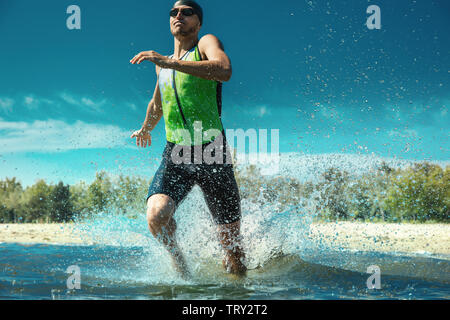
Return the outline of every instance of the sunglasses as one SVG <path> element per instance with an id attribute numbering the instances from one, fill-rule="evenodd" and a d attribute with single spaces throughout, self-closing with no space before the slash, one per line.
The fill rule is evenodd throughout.
<path id="1" fill-rule="evenodd" d="M 176 9 L 177 8 L 170 10 L 170 16 L 172 17 L 176 17 L 180 11 L 183 16 L 191 16 L 195 14 L 194 10 L 190 8 Z"/>

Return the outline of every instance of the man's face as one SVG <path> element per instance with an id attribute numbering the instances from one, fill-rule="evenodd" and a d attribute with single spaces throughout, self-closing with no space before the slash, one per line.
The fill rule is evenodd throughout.
<path id="1" fill-rule="evenodd" d="M 181 9 L 192 9 L 191 7 L 184 5 L 179 6 L 175 6 L 171 9 L 178 9 L 178 14 L 174 17 L 170 16 L 170 27 L 171 33 L 175 36 L 179 35 L 184 36 L 188 36 L 197 33 L 200 29 L 200 22 L 198 16 L 194 14 L 190 16 L 183 16 Z"/>

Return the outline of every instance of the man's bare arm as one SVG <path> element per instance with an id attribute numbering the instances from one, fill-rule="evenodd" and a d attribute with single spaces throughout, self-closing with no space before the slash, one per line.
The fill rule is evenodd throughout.
<path id="1" fill-rule="evenodd" d="M 207 60 L 199 61 L 188 61 L 171 59 L 154 51 L 147 51 L 141 52 L 129 61 L 133 64 L 139 64 L 143 61 L 146 60 L 150 61 L 163 68 L 172 69 L 206 79 L 224 82 L 229 80 L 231 78 L 232 70 L 230 59 L 228 57 L 225 53 L 222 45 L 218 38 L 211 34 L 207 34 L 201 38 L 198 44 L 200 51 L 203 52 Z"/>
<path id="2" fill-rule="evenodd" d="M 142 128 L 144 128 L 148 131 L 152 131 L 160 120 L 163 114 L 162 109 L 161 99 L 158 78 L 153 96 L 153 97 L 149 103 L 147 109 L 146 117 L 143 124 Z M 159 67 L 157 65 L 156 68 L 156 72 L 158 76 L 159 71 Z"/>
<path id="3" fill-rule="evenodd" d="M 131 136 L 131 138 L 136 138 L 136 145 L 144 148 L 151 145 L 151 138 L 150 131 L 153 130 L 161 118 L 163 114 L 160 94 L 158 82 L 157 78 L 157 83 L 155 89 L 153 97 L 149 103 L 147 108 L 146 117 L 142 126 L 140 130 L 134 132 Z M 159 74 L 159 68 L 160 67 L 156 66 L 156 73 Z"/>

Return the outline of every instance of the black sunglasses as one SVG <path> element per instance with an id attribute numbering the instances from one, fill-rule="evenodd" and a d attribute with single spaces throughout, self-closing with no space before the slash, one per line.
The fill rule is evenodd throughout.
<path id="1" fill-rule="evenodd" d="M 172 17 L 176 17 L 178 14 L 180 10 L 182 14 L 184 16 L 191 16 L 195 14 L 194 10 L 190 8 L 177 9 L 175 8 L 170 11 L 170 16 Z"/>

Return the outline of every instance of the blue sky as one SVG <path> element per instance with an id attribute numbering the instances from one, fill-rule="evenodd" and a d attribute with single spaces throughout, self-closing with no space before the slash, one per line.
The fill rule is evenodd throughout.
<path id="1" fill-rule="evenodd" d="M 449 123 L 450 7 L 447 1 L 361 1 L 235 1 L 198 0 L 204 10 L 204 23 L 200 35 L 212 33 L 221 39 L 233 65 L 233 77 L 223 88 L 223 121 L 226 128 L 280 129 L 280 151 L 307 154 L 332 153 L 357 153 L 409 159 L 449 160 Z M 153 147 L 138 150 L 129 136 L 144 120 L 147 104 L 153 94 L 156 78 L 153 64 L 131 65 L 128 61 L 140 51 L 151 50 L 167 55 L 173 53 L 173 39 L 168 26 L 171 1 L 49 1 L 2 0 L 0 6 L 0 178 L 16 176 L 25 185 L 33 184 L 38 177 L 51 182 L 75 183 L 80 180 L 92 181 L 97 170 L 151 177 L 158 163 L 165 141 L 162 121 L 153 134 Z M 381 7 L 381 30 L 369 30 L 365 25 L 368 15 L 365 10 L 371 3 Z M 77 4 L 81 10 L 81 30 L 70 30 L 66 28 L 67 6 Z"/>

